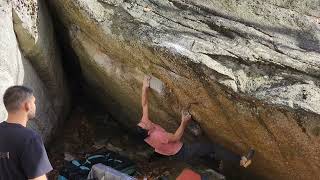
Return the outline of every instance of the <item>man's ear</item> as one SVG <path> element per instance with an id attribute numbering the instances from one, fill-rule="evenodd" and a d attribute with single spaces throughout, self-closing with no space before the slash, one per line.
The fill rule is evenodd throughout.
<path id="1" fill-rule="evenodd" d="M 25 101 L 23 105 L 24 110 L 28 112 L 31 108 L 29 101 Z"/>

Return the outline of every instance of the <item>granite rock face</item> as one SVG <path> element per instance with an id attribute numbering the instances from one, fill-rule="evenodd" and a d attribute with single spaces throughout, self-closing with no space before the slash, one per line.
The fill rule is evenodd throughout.
<path id="1" fill-rule="evenodd" d="M 65 116 L 69 108 L 69 97 L 66 79 L 62 66 L 62 60 L 57 41 L 55 35 L 53 25 L 47 6 L 43 0 L 12 0 L 13 11 L 12 16 L 13 16 L 14 28 L 20 48 L 26 58 L 28 58 L 42 81 L 47 88 L 48 92 L 47 92 L 51 99 L 54 111 L 60 120 L 65 119 Z"/>
<path id="2" fill-rule="evenodd" d="M 79 59 L 83 75 L 92 88 L 92 94 L 99 98 L 116 118 L 132 128 L 137 123 L 141 115 L 140 100 L 141 86 L 144 75 L 151 74 L 160 80 L 164 86 L 160 92 L 151 91 L 150 106 L 152 119 L 172 131 L 178 126 L 180 117 L 179 113 L 182 108 L 189 107 L 194 119 L 198 121 L 203 131 L 213 140 L 222 144 L 238 153 L 243 153 L 253 146 L 257 151 L 254 163 L 247 171 L 258 177 L 268 179 L 315 179 L 320 176 L 320 20 L 320 2 L 316 0 L 299 1 L 295 0 L 278 2 L 273 0 L 260 1 L 214 0 L 152 0 L 148 1 L 136 0 L 132 1 L 114 0 L 57 0 L 49 2 L 69 32 L 70 42 Z"/>
<path id="3" fill-rule="evenodd" d="M 29 122 L 29 126 L 39 132 L 43 137 L 45 141 L 51 136 L 57 126 L 58 122 L 63 120 L 68 112 L 69 104 L 68 92 L 62 69 L 60 55 L 54 37 L 50 17 L 43 2 L 37 1 L 17 1 L 6 2 L 5 0 L 0 2 L 1 14 L 0 29 L 1 35 L 0 44 L 1 48 L 0 53 L 0 93 L 2 98 L 4 92 L 9 86 L 16 85 L 26 85 L 34 90 L 37 101 L 37 114 L 35 119 Z M 3 101 L 1 99 L 0 117 L 0 121 L 4 121 L 7 117 L 7 113 L 3 105 Z"/>

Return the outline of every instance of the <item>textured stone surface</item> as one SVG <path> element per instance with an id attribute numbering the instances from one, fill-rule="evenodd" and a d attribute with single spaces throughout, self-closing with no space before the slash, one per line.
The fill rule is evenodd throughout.
<path id="1" fill-rule="evenodd" d="M 34 68 L 48 90 L 48 94 L 52 101 L 54 110 L 59 120 L 65 119 L 66 114 L 69 108 L 69 97 L 67 85 L 65 79 L 66 79 L 61 64 L 61 56 L 58 48 L 50 15 L 46 6 L 45 1 L 41 0 L 12 0 L 13 10 L 14 29 L 21 49 L 25 57 L 29 59 Z"/>
<path id="2" fill-rule="evenodd" d="M 27 45 L 23 43 L 28 42 L 30 39 L 22 42 L 19 44 L 16 37 L 14 29 L 13 18 L 14 14 L 11 10 L 18 7 L 16 2 L 9 3 L 5 1 L 0 1 L 0 32 L 1 36 L 0 41 L 0 91 L 1 96 L 0 111 L 0 121 L 4 121 L 7 117 L 7 113 L 3 105 L 2 96 L 4 92 L 9 86 L 16 85 L 25 85 L 32 88 L 34 90 L 37 101 L 37 111 L 36 118 L 28 123 L 29 126 L 39 132 L 43 137 L 45 141 L 51 136 L 53 131 L 57 126 L 58 120 L 63 120 L 61 118 L 67 113 L 68 99 L 64 97 L 60 90 L 66 87 L 59 87 L 58 83 L 55 85 L 56 89 L 46 84 L 49 80 L 45 79 L 45 75 L 38 72 L 39 69 L 34 68 L 30 58 L 34 58 L 38 60 L 42 58 L 46 61 L 45 56 L 40 55 L 36 58 L 32 56 L 25 56 L 20 49 L 24 47 L 34 48 L 32 43 Z M 35 25 L 34 16 L 27 14 L 23 17 L 24 26 L 30 33 L 29 35 L 20 33 L 26 36 L 36 36 L 37 41 L 42 38 L 37 35 L 36 23 Z M 59 70 L 49 69 L 54 67 L 49 67 L 42 69 L 42 72 L 53 72 L 58 73 L 62 71 L 62 67 L 54 66 Z M 51 58 L 56 56 L 52 49 L 48 49 L 47 52 L 51 52 L 53 55 L 48 54 L 47 56 L 50 63 L 55 64 Z M 56 98 L 49 93 L 55 90 L 57 91 L 53 92 L 62 97 Z M 45 40 L 47 44 L 55 43 L 52 41 L 47 41 L 49 39 Z M 61 101 L 63 100 L 66 104 L 62 106 Z M 47 47 L 42 47 L 43 51 Z M 59 83 L 64 81 L 60 79 Z M 59 74 L 59 78 L 63 75 Z M 50 82 L 54 83 L 55 81 Z"/>
<path id="3" fill-rule="evenodd" d="M 320 166 L 320 86 L 319 80 L 320 70 L 320 42 L 319 1 L 277 1 L 269 0 L 265 1 L 197 0 L 192 1 L 178 0 L 125 1 L 119 0 L 57 0 L 50 3 L 69 31 L 72 46 L 79 58 L 83 74 L 88 82 L 94 89 L 92 94 L 98 96 L 115 117 L 127 125 L 132 127 L 139 119 L 141 114 L 140 103 L 140 90 L 144 74 L 151 74 L 165 83 L 164 96 L 153 92 L 150 98 L 151 117 L 168 129 L 173 130 L 179 125 L 179 111 L 189 105 L 191 113 L 211 139 L 219 142 L 238 153 L 246 152 L 250 147 L 254 147 L 257 151 L 254 163 L 246 172 L 251 176 L 269 179 L 318 179 Z"/>

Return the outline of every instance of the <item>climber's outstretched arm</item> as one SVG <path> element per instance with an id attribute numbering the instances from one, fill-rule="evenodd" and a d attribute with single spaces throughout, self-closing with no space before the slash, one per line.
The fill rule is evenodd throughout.
<path id="1" fill-rule="evenodd" d="M 170 133 L 168 133 L 169 142 L 173 142 L 180 141 L 184 133 L 185 129 L 188 125 L 191 120 L 191 115 L 189 114 L 183 115 L 182 113 L 182 116 L 181 123 L 179 127 L 174 134 Z"/>
<path id="2" fill-rule="evenodd" d="M 142 89 L 142 97 L 141 101 L 143 112 L 142 121 L 145 120 L 149 120 L 148 102 L 148 90 L 150 85 L 150 81 L 151 77 L 150 76 L 146 76 L 144 79 Z"/>

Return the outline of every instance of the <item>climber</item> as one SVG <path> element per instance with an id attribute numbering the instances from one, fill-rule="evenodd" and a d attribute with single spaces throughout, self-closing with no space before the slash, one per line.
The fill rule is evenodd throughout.
<path id="1" fill-rule="evenodd" d="M 52 167 L 48 159 L 46 151 L 41 137 L 33 130 L 26 128 L 27 122 L 31 119 L 35 117 L 36 110 L 35 99 L 32 89 L 22 86 L 12 86 L 6 90 L 3 97 L 3 101 L 6 109 L 8 112 L 8 119 L 0 124 L 0 179 L 3 180 L 28 179 L 41 180 L 46 180 L 46 174 L 52 170 Z"/>
<path id="2" fill-rule="evenodd" d="M 203 143 L 183 144 L 181 141 L 184 131 L 188 124 L 192 120 L 190 113 L 183 113 L 182 111 L 181 123 L 179 127 L 175 133 L 170 133 L 165 130 L 159 125 L 154 123 L 149 119 L 148 106 L 148 98 L 147 93 L 150 86 L 150 77 L 146 76 L 143 82 L 142 93 L 142 102 L 143 114 L 141 120 L 137 125 L 138 133 L 144 140 L 147 144 L 154 148 L 155 152 L 162 155 L 172 157 L 178 160 L 187 161 L 191 159 L 213 154 L 216 160 L 222 160 L 237 163 L 241 166 L 247 168 L 250 164 L 255 150 L 250 150 L 247 156 L 241 156 L 233 153 L 218 144 L 212 143 Z"/>

